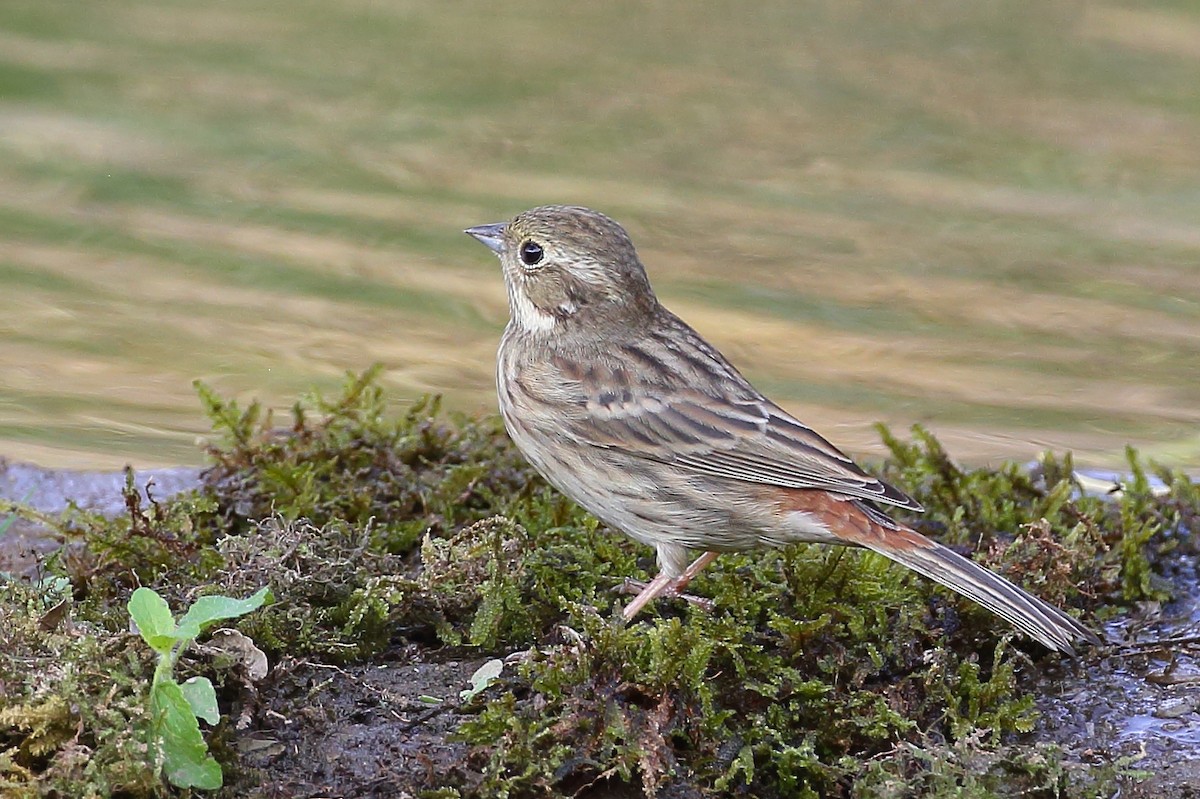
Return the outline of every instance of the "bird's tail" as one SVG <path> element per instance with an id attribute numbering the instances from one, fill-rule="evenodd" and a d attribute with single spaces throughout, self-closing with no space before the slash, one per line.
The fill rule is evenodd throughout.
<path id="1" fill-rule="evenodd" d="M 1077 642 L 1100 643 L 1100 638 L 1081 623 L 1058 608 L 1040 599 L 980 565 L 894 521 L 868 506 L 853 502 L 866 514 L 865 525 L 858 525 L 860 534 L 854 537 L 854 543 L 879 553 L 971 599 L 1001 617 L 1026 634 L 1051 649 L 1074 655 Z"/>

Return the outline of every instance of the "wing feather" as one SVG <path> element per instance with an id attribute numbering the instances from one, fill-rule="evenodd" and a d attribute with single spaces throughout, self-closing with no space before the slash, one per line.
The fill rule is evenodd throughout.
<path id="1" fill-rule="evenodd" d="M 921 506 L 905 493 L 869 475 L 832 444 L 756 391 L 718 352 L 702 342 L 694 331 L 672 316 L 665 321 L 685 328 L 658 332 L 658 348 L 638 345 L 632 364 L 620 358 L 630 347 L 617 347 L 586 369 L 560 361 L 563 381 L 559 389 L 575 395 L 574 406 L 581 410 L 566 423 L 569 433 L 579 442 L 669 464 L 696 474 L 794 489 L 821 489 L 852 497 L 921 511 Z"/>

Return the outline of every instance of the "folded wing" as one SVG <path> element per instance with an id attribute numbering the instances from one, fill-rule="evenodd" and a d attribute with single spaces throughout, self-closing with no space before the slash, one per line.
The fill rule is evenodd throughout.
<path id="1" fill-rule="evenodd" d="M 922 506 L 906 494 L 868 474 L 824 438 L 755 391 L 744 381 L 709 381 L 708 392 L 688 385 L 671 385 L 672 381 L 658 380 L 623 385 L 619 391 L 612 391 L 612 379 L 583 380 L 577 382 L 581 393 L 577 406 L 583 410 L 567 424 L 576 441 L 674 465 L 681 469 L 710 476 L 794 489 L 821 489 L 852 498 L 874 501 L 919 511 Z"/>

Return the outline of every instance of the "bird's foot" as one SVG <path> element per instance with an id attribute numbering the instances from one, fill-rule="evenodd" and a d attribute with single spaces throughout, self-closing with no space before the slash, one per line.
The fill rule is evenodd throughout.
<path id="1" fill-rule="evenodd" d="M 677 578 L 668 582 L 654 593 L 654 597 L 680 598 L 690 604 L 707 612 L 712 612 L 716 604 L 710 599 L 684 593 L 687 582 Z M 654 583 L 648 583 L 627 577 L 617 589 L 618 593 L 642 596 Z M 631 613 L 626 608 L 626 616 L 627 620 L 644 606 L 644 602 Z M 631 602 L 630 608 L 634 607 Z"/>

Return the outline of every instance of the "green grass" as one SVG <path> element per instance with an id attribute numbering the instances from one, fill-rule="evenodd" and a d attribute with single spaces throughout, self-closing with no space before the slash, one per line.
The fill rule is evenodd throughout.
<path id="1" fill-rule="evenodd" d="M 1200 15 L 1190 4 L 952 3 L 885 5 L 818 0 L 695 8 L 681 2 L 563 7 L 541 0 L 417 5 L 116 0 L 102 9 L 13 0 L 0 15 L 0 222 L 15 250 L 0 273 L 8 329 L 45 328 L 47 308 L 65 309 L 102 353 L 46 339 L 33 350 L 0 346 L 0 369 L 10 373 L 35 359 L 78 377 L 59 389 L 95 399 L 94 417 L 113 426 L 138 424 L 138 407 L 107 405 L 102 393 L 134 364 L 154 363 L 160 378 L 142 389 L 148 406 L 172 406 L 172 428 L 199 432 L 183 389 L 193 377 L 222 375 L 233 388 L 280 400 L 332 375 L 383 358 L 409 394 L 438 389 L 458 408 L 490 407 L 490 352 L 507 313 L 495 264 L 458 231 L 540 203 L 566 201 L 598 206 L 629 225 L 665 298 L 693 316 L 721 312 L 721 326 L 704 329 L 719 345 L 782 332 L 741 333 L 765 313 L 790 330 L 813 327 L 889 345 L 899 336 L 925 372 L 955 387 L 953 399 L 930 387 L 921 401 L 935 424 L 943 411 L 987 437 L 1017 422 L 1046 441 L 1116 462 L 1127 438 L 1153 450 L 1195 426 L 1196 342 L 1200 313 L 1194 279 L 1200 212 L 1200 97 L 1186 31 L 1200 28 Z M 819 427 L 893 415 L 905 368 L 886 358 L 848 362 L 846 375 L 882 387 L 852 405 L 833 400 L 804 408 Z M 782 388 L 783 404 L 810 403 L 810 352 L 765 346 L 747 371 Z M 71 462 L 158 461 L 153 438 L 108 446 L 82 442 Z M 1028 418 L 1019 402 L 993 415 L 995 387 L 1019 397 L 1033 381 L 1043 396 L 1094 397 Z M 54 427 L 53 409 L 16 389 L 33 440 Z M 967 386 L 958 385 L 956 369 L 989 341 L 997 351 Z M 1107 406 L 1111 373 L 1145 389 Z M 198 318 L 219 331 L 162 351 Z M 1020 441 L 1002 452 L 980 443 L 966 457 L 1029 454 Z M 1131 421 L 1128 431 L 1090 429 L 1112 413 Z M 1063 354 L 1025 345 L 1033 340 L 1070 352 L 1074 368 L 1062 369 Z M 161 276 L 176 280 L 179 302 L 162 297 Z M 274 362 L 287 379 L 263 379 L 263 364 Z M 0 451 L 20 455 L 25 445 L 5 436 Z M 39 271 L 79 286 L 37 284 Z"/>

